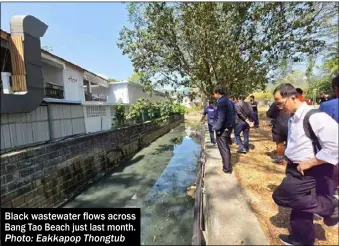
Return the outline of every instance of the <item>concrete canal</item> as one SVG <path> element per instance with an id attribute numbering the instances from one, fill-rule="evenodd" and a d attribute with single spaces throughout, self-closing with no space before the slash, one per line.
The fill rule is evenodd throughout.
<path id="1" fill-rule="evenodd" d="M 156 244 L 188 245 L 191 244 L 193 229 L 193 213 L 194 201 L 191 197 L 187 195 L 186 190 L 189 185 L 195 182 L 198 170 L 198 162 L 201 149 L 201 144 L 200 136 L 194 131 L 199 129 L 199 124 L 194 125 L 186 123 L 175 128 L 165 135 L 161 137 L 138 153 L 128 162 L 119 166 L 110 173 L 94 183 L 87 189 L 67 203 L 63 207 L 79 208 L 102 207 L 116 208 L 123 207 L 134 207 L 141 208 L 141 243 L 145 245 Z"/>

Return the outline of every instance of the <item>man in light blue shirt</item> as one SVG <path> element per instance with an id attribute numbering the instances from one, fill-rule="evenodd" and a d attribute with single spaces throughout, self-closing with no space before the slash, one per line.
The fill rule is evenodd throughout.
<path id="1" fill-rule="evenodd" d="M 319 111 L 324 112 L 331 116 L 332 118 L 338 122 L 338 114 L 339 106 L 338 108 L 339 102 L 339 75 L 337 75 L 332 81 L 332 87 L 335 97 L 336 98 L 322 103 L 320 105 Z"/>

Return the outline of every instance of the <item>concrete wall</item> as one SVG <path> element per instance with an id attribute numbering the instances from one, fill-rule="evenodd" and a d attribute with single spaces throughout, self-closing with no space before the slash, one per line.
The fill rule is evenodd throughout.
<path id="1" fill-rule="evenodd" d="M 29 113 L 22 113 L 0 114 L 1 123 L 1 151 L 31 144 L 43 142 L 50 140 L 50 134 L 48 120 L 48 113 L 47 106 L 40 106 Z"/>
<path id="2" fill-rule="evenodd" d="M 80 134 L 85 134 L 85 123 L 83 107 L 82 105 L 77 105 L 55 104 L 49 104 L 49 114 L 51 137 L 52 140 L 58 139 L 73 135 Z"/>
<path id="3" fill-rule="evenodd" d="M 84 108 L 85 121 L 86 133 L 94 133 L 94 132 L 110 130 L 112 126 L 112 119 L 111 115 L 110 110 L 111 107 L 107 105 L 85 105 Z"/>
<path id="4" fill-rule="evenodd" d="M 54 104 L 48 104 L 48 106 L 41 106 L 29 113 L 22 113 L 2 114 L 0 115 L 1 123 L 0 125 L 1 129 L 1 152 L 7 151 L 16 148 L 21 148 L 25 146 L 62 138 L 72 135 L 85 133 L 84 106 L 80 105 Z"/>
<path id="5" fill-rule="evenodd" d="M 136 152 L 184 121 L 182 115 L 174 115 L 165 122 L 150 122 L 119 130 L 105 132 L 76 138 L 35 148 L 31 148 L 18 152 L 1 155 L 1 207 L 53 207 L 57 206 L 77 193 L 87 186 L 90 181 L 97 179 L 117 166 L 122 162 L 132 157 Z"/>

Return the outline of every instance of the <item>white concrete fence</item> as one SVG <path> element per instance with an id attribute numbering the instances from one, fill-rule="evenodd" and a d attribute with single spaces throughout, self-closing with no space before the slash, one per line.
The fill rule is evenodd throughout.
<path id="1" fill-rule="evenodd" d="M 19 148 L 33 145 L 50 141 L 54 141 L 81 134 L 91 133 L 108 130 L 112 129 L 112 124 L 115 118 L 115 107 L 117 106 L 108 103 L 104 104 L 96 102 L 87 102 L 83 105 L 51 104 L 51 103 L 41 106 L 29 113 L 23 113 L 1 114 L 1 152 L 5 152 Z"/>

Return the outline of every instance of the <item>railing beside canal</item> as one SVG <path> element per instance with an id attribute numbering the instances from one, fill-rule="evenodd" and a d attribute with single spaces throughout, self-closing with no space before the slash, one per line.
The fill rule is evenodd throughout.
<path id="1" fill-rule="evenodd" d="M 203 207 L 203 196 L 204 178 L 205 158 L 204 149 L 204 145 L 205 127 L 203 124 L 201 127 L 201 145 L 202 147 L 200 156 L 199 161 L 199 168 L 198 173 L 195 184 L 196 184 L 196 191 L 194 209 L 194 225 L 193 230 L 192 245 L 205 245 L 205 241 L 203 233 L 204 229 L 205 230 L 204 226 L 205 224 L 204 220 Z"/>

